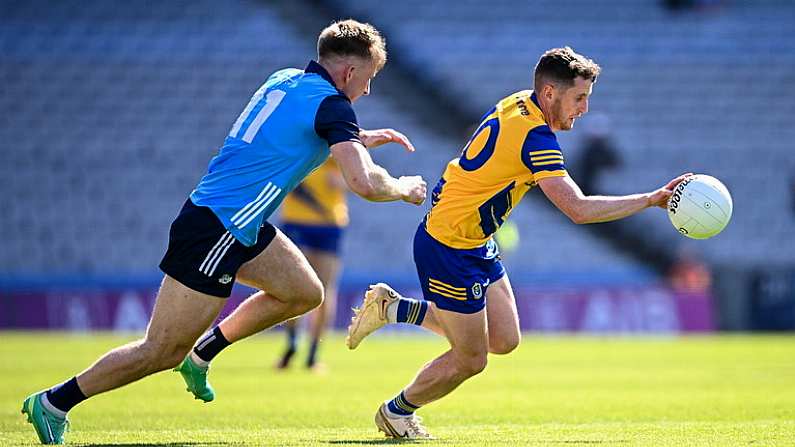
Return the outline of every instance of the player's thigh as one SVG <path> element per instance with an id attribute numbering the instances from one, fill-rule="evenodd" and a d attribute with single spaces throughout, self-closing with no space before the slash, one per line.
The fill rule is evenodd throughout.
<path id="1" fill-rule="evenodd" d="M 507 273 L 489 286 L 486 292 L 487 298 L 486 309 L 490 352 L 498 354 L 505 354 L 516 348 L 521 340 L 521 335 L 515 298 Z"/>
<path id="2" fill-rule="evenodd" d="M 277 229 L 276 234 L 268 246 L 254 258 L 242 265 L 238 271 L 237 280 L 246 285 L 265 291 L 270 295 L 282 301 L 287 301 L 322 296 L 322 285 L 316 273 L 306 258 L 299 249 L 290 239 Z"/>
<path id="3" fill-rule="evenodd" d="M 435 315 L 446 337 L 457 360 L 465 363 L 474 369 L 481 369 L 485 366 L 486 356 L 488 352 L 488 339 L 486 317 L 486 311 L 481 311 L 469 314 L 437 309 Z"/>
<path id="4" fill-rule="evenodd" d="M 146 342 L 151 344 L 157 349 L 169 351 L 187 351 L 204 331 L 212 324 L 225 304 L 225 299 L 195 291 L 166 274 L 160 288 L 146 334 Z"/>

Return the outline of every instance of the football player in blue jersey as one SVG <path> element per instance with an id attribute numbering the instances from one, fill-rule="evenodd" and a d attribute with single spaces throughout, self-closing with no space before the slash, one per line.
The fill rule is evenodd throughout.
<path id="1" fill-rule="evenodd" d="M 318 37 L 318 61 L 311 61 L 304 70 L 287 69 L 274 72 L 254 95 L 232 127 L 217 155 L 213 158 L 206 173 L 170 227 L 168 249 L 159 267 L 166 273 L 144 338 L 110 351 L 84 371 L 61 384 L 27 397 L 22 408 L 43 444 L 63 444 L 68 410 L 87 398 L 120 387 L 154 373 L 171 368 L 179 371 L 196 399 L 212 402 L 215 393 L 206 380 L 210 361 L 226 346 L 317 307 L 323 300 L 323 286 L 301 251 L 267 220 L 288 192 L 333 154 L 351 191 L 371 201 L 403 201 L 419 205 L 426 199 L 426 184 L 420 176 L 394 177 L 373 162 L 367 150 L 393 141 L 413 152 L 413 146 L 404 135 L 392 129 L 360 130 L 351 103 L 369 92 L 371 80 L 386 62 L 385 44 L 379 32 L 371 25 L 348 20 L 330 24 Z M 236 281 L 259 290 L 197 342 L 218 316 Z"/>

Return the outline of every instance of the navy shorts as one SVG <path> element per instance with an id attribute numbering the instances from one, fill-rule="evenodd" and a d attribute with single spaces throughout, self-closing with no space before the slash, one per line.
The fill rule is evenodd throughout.
<path id="1" fill-rule="evenodd" d="M 283 223 L 279 228 L 299 247 L 312 249 L 329 253 L 339 255 L 341 242 L 343 231 L 342 227 Z"/>
<path id="2" fill-rule="evenodd" d="M 237 272 L 241 265 L 254 258 L 266 248 L 276 235 L 276 229 L 269 222 L 263 222 L 258 234 L 257 241 L 253 246 L 247 247 L 234 238 L 226 229 L 213 211 L 206 207 L 196 206 L 189 198 L 170 227 L 168 248 L 160 265 L 161 270 L 184 285 L 198 292 L 225 298 L 230 296 Z"/>
<path id="3" fill-rule="evenodd" d="M 416 233 L 414 240 L 414 259 L 425 300 L 434 302 L 438 308 L 459 313 L 470 314 L 481 311 L 486 305 L 486 291 L 489 285 L 505 276 L 505 270 L 500 260 L 497 245 L 491 239 L 484 246 L 472 249 L 453 249 L 441 243 L 428 234 L 423 220 Z"/>

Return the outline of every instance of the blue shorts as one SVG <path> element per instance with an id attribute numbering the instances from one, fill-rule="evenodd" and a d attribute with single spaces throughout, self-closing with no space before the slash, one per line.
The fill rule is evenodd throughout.
<path id="1" fill-rule="evenodd" d="M 296 245 L 303 248 L 307 248 L 339 255 L 340 249 L 340 245 L 343 232 L 343 228 L 335 226 L 323 226 L 283 223 L 280 228 Z"/>
<path id="2" fill-rule="evenodd" d="M 414 240 L 414 259 L 425 300 L 434 302 L 438 308 L 459 313 L 470 314 L 481 311 L 485 307 L 487 287 L 505 275 L 505 270 L 500 260 L 498 247 L 491 239 L 484 246 L 472 249 L 453 249 L 439 242 L 428 234 L 423 220 L 416 233 Z"/>

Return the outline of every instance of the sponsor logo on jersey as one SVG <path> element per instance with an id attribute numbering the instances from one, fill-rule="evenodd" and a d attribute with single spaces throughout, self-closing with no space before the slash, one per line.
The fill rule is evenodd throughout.
<path id="1" fill-rule="evenodd" d="M 529 116 L 530 112 L 526 103 L 523 99 L 519 99 L 516 103 L 516 104 L 520 111 L 520 114 L 524 116 Z"/>

